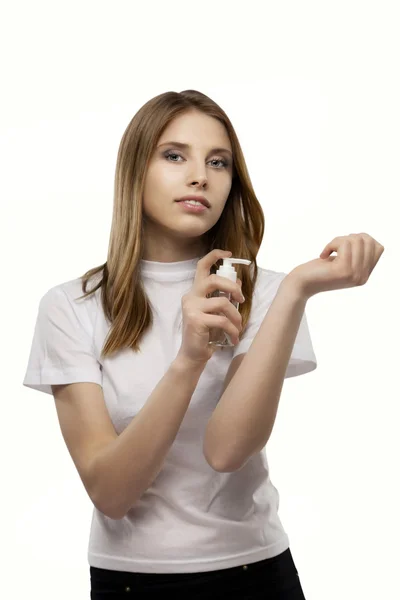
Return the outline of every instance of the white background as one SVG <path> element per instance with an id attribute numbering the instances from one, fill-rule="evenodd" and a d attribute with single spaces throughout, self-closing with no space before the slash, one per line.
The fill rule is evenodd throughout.
<path id="1" fill-rule="evenodd" d="M 112 211 L 114 169 L 120 139 L 131 118 L 148 99 L 168 90 L 196 89 L 210 96 L 228 113 L 239 136 L 255 190 L 265 212 L 266 232 L 257 260 L 261 267 L 285 272 L 316 257 L 335 236 L 366 232 L 386 247 L 383 255 L 365 286 L 319 294 L 308 301 L 306 312 L 318 365 L 317 371 L 285 381 L 273 434 L 267 446 L 272 480 L 281 495 L 280 512 L 307 600 L 399 599 L 399 385 L 398 381 L 399 293 L 398 233 L 400 144 L 399 3 L 394 1 L 240 1 L 162 2 L 95 1 L 37 2 L 2 2 L 0 34 L 1 77 L 0 146 L 1 169 L 2 373 L 2 562 L 1 595 L 10 600 L 29 597 L 64 600 L 89 598 L 90 585 L 87 552 L 92 506 L 63 441 L 52 397 L 22 387 L 40 298 L 50 288 L 106 261 Z"/>

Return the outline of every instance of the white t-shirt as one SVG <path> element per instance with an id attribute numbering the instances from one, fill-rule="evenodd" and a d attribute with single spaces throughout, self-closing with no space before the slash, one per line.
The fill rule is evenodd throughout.
<path id="1" fill-rule="evenodd" d="M 240 343 L 235 347 L 217 348 L 201 375 L 182 423 L 158 476 L 124 518 L 117 520 L 109 518 L 94 507 L 88 549 L 88 561 L 91 566 L 113 570 L 148 573 L 182 573 L 212 571 L 255 562 L 280 554 L 289 547 L 289 539 L 278 516 L 279 495 L 270 478 L 266 453 L 262 451 L 253 456 L 240 470 L 230 473 L 215 472 L 207 462 L 202 451 L 205 428 L 221 394 L 226 373 L 233 358 L 248 350 L 285 274 L 259 268 L 251 314 Z M 177 354 L 182 340 L 181 298 L 192 286 L 198 258 L 172 263 L 141 260 L 141 277 L 153 309 L 154 325 L 141 340 L 141 354 L 125 348 L 110 358 L 100 359 L 100 353 L 110 326 L 103 313 L 99 290 L 87 299 L 75 300 L 83 293 L 79 278 L 52 287 L 41 299 L 27 369 L 22 385 L 52 395 L 51 384 L 66 384 L 76 382 L 93 382 L 101 384 L 109 415 L 119 435 L 143 406 Z M 285 377 L 297 376 L 314 370 L 317 364 L 304 312 Z M 91 290 L 97 279 L 88 283 Z M 164 401 L 168 410 L 168 397 Z"/>

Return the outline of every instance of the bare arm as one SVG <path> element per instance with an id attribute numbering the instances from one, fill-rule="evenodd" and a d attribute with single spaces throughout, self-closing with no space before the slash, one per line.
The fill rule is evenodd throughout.
<path id="1" fill-rule="evenodd" d="M 122 518 L 152 483 L 162 468 L 166 455 L 174 441 L 187 410 L 199 379 L 207 363 L 195 366 L 180 358 L 176 358 L 153 391 L 146 403 L 123 432 L 99 452 L 93 464 L 92 479 L 94 483 L 95 505 L 105 507 L 104 513 L 115 519 Z"/>
<path id="2" fill-rule="evenodd" d="M 204 441 L 204 454 L 217 471 L 230 472 L 240 469 L 252 455 L 259 451 L 267 444 L 274 425 L 286 371 L 307 301 L 300 293 L 287 275 L 280 285 L 279 289 L 247 353 L 236 357 L 232 362 L 232 367 L 227 375 L 224 392 L 207 425 Z"/>

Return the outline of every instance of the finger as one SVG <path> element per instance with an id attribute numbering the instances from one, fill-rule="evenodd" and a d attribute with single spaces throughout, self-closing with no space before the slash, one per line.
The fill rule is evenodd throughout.
<path id="1" fill-rule="evenodd" d="M 347 236 L 338 236 L 332 240 L 329 244 L 327 244 L 323 250 L 320 255 L 321 258 L 328 258 L 332 252 L 337 252 L 337 257 L 331 257 L 335 260 L 337 258 L 340 264 L 345 264 L 351 266 L 352 245 L 349 240 Z"/>
<path id="2" fill-rule="evenodd" d="M 196 290 L 200 290 L 204 281 L 210 274 L 210 270 L 213 264 L 215 264 L 219 259 L 223 258 L 227 258 L 232 256 L 232 252 L 219 249 L 214 249 L 203 257 L 198 261 L 195 275 L 194 280 L 193 286 Z"/>
<path id="3" fill-rule="evenodd" d="M 203 280 L 197 289 L 198 295 L 202 297 L 209 297 L 215 295 L 215 291 L 223 292 L 231 295 L 232 301 L 233 299 L 237 302 L 242 303 L 244 299 L 240 286 L 236 283 L 225 277 L 220 277 L 215 274 L 214 275 L 210 275 Z M 217 294 L 218 297 L 221 294 Z"/>
<path id="4" fill-rule="evenodd" d="M 352 262 L 353 250 L 354 246 L 348 237 L 347 239 L 341 238 L 340 239 L 338 246 L 336 250 L 339 263 L 342 267 L 346 267 L 346 269 L 352 267 Z"/>
<path id="5" fill-rule="evenodd" d="M 370 274 L 375 266 L 375 247 L 373 243 L 364 243 L 364 255 L 363 270 L 363 274 L 364 280 L 368 280 Z"/>
<path id="6" fill-rule="evenodd" d="M 332 252 L 337 251 L 338 248 L 340 243 L 340 238 L 336 236 L 331 242 L 327 244 L 323 250 L 320 255 L 321 258 L 325 258 L 329 256 Z"/>
<path id="7" fill-rule="evenodd" d="M 366 242 L 364 246 L 364 261 L 363 265 L 364 273 L 364 280 L 368 280 L 370 274 L 375 267 L 378 260 L 383 251 L 383 247 L 378 244 L 373 240 L 370 243 Z"/>
<path id="8" fill-rule="evenodd" d="M 351 261 L 352 271 L 355 277 L 362 279 L 364 271 L 363 267 L 364 257 L 364 253 L 365 247 L 363 237 L 350 237 L 349 241 L 351 242 Z"/>
<path id="9" fill-rule="evenodd" d="M 374 250 L 374 256 L 375 262 L 377 262 L 384 251 L 385 250 L 384 246 L 378 243 L 376 243 Z"/>
<path id="10" fill-rule="evenodd" d="M 206 314 L 210 314 L 223 313 L 240 331 L 242 327 L 242 316 L 235 306 L 230 302 L 225 302 L 225 299 L 217 298 L 207 298 L 200 301 L 199 307 L 202 312 Z"/>
<path id="11" fill-rule="evenodd" d="M 203 321 L 208 328 L 211 329 L 215 328 L 222 329 L 231 337 L 232 341 L 236 344 L 240 341 L 240 335 L 241 329 L 237 328 L 226 316 L 217 314 L 213 314 L 205 313 L 203 317 Z"/>

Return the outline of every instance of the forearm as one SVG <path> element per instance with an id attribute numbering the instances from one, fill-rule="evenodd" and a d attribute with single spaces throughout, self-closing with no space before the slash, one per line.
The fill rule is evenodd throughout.
<path id="1" fill-rule="evenodd" d="M 162 468 L 166 455 L 174 441 L 187 410 L 199 379 L 206 364 L 194 367 L 180 359 L 176 358 L 153 391 L 145 404 L 128 426 L 97 458 L 94 468 L 95 474 L 97 506 L 104 507 L 104 514 L 115 519 L 122 518 L 152 483 Z"/>
<path id="2" fill-rule="evenodd" d="M 220 399 L 208 423 L 204 440 L 204 446 L 207 450 L 207 455 L 214 457 L 214 465 L 219 465 L 218 470 L 232 471 L 242 467 L 251 456 L 262 449 L 266 444 L 271 434 L 275 420 L 286 371 L 307 301 L 287 277 L 283 280 L 273 301 L 247 353 Z"/>

